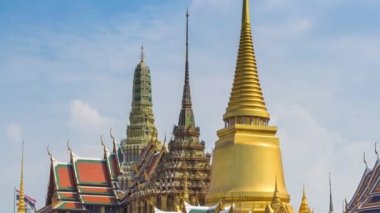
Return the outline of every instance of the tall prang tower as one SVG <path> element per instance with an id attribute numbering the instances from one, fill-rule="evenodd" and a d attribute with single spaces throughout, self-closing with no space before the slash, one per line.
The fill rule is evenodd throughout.
<path id="1" fill-rule="evenodd" d="M 121 181 L 124 189 L 127 187 L 130 180 L 136 164 L 139 160 L 140 153 L 148 144 L 152 139 L 156 140 L 157 136 L 157 130 L 154 123 L 154 117 L 152 99 L 152 91 L 150 69 L 146 63 L 142 46 L 141 48 L 141 58 L 140 62 L 135 69 L 133 82 L 132 103 L 132 107 L 129 118 L 129 124 L 127 127 L 127 138 L 121 141 L 121 147 L 122 154 L 121 165 L 122 176 Z"/>
<path id="2" fill-rule="evenodd" d="M 211 182 L 206 199 L 209 204 L 222 200 L 226 203 L 233 203 L 243 212 L 252 211 L 256 213 L 273 212 L 293 212 L 290 202 L 290 197 L 287 191 L 284 176 L 279 139 L 276 137 L 277 127 L 269 125 L 270 115 L 267 110 L 260 84 L 254 51 L 250 23 L 249 4 L 249 0 L 243 0 L 242 23 L 239 48 L 233 85 L 228 105 L 225 113 L 223 117 L 225 127 L 217 132 L 218 139 L 215 144 L 211 174 Z"/>

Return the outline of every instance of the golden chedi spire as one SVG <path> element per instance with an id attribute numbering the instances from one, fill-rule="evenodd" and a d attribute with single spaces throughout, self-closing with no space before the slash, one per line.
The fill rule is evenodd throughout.
<path id="1" fill-rule="evenodd" d="M 311 213 L 311 209 L 309 208 L 307 199 L 305 189 L 305 184 L 303 187 L 303 194 L 300 207 L 299 209 L 299 213 Z"/>
<path id="2" fill-rule="evenodd" d="M 255 213 L 260 212 L 265 212 L 265 208 L 272 203 L 274 189 L 273 182 L 273 177 L 277 177 L 276 191 L 277 197 L 282 203 L 281 207 L 293 212 L 290 202 L 290 197 L 287 191 L 283 171 L 282 160 L 279 139 L 276 137 L 277 127 L 268 125 L 270 116 L 266 108 L 259 81 L 258 73 L 254 51 L 250 24 L 249 5 L 249 0 L 243 0 L 242 24 L 239 49 L 235 73 L 234 81 L 228 106 L 223 118 L 226 127 L 217 132 L 218 140 L 215 144 L 211 175 L 211 182 L 206 199 L 209 204 L 218 202 L 218 194 L 223 194 L 223 200 L 227 203 L 239 203 L 239 211 L 246 212 L 254 205 L 255 207 Z"/>
<path id="3" fill-rule="evenodd" d="M 273 195 L 271 206 L 274 210 L 278 210 L 281 206 L 282 205 L 281 200 L 279 196 L 279 194 L 277 182 L 277 178 L 276 177 L 275 188 Z"/>
<path id="4" fill-rule="evenodd" d="M 257 67 L 252 38 L 249 10 L 249 1 L 244 0 L 242 22 L 239 50 L 238 53 L 236 68 L 233 85 L 229 102 L 224 118 L 225 119 L 238 116 L 253 116 L 263 118 L 268 120 L 270 116 L 266 108 L 259 80 Z"/>
<path id="5" fill-rule="evenodd" d="M 25 213 L 26 211 L 25 203 L 24 198 L 25 198 L 24 189 L 24 169 L 23 171 L 24 163 L 24 141 L 22 144 L 22 151 L 21 168 L 21 173 L 20 184 L 19 197 L 18 204 L 17 213 Z"/>

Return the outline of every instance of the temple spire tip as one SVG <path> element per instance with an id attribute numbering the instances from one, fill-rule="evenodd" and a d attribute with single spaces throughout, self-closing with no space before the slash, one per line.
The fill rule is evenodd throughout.
<path id="1" fill-rule="evenodd" d="M 250 22 L 250 16 L 249 7 L 250 9 L 249 4 L 249 0 L 244 0 L 243 3 L 243 10 L 242 23 L 245 24 L 249 24 Z"/>
<path id="2" fill-rule="evenodd" d="M 141 62 L 144 62 L 145 56 L 144 51 L 144 47 L 142 43 L 141 47 L 141 51 L 140 58 Z"/>
<path id="3" fill-rule="evenodd" d="M 19 201 L 17 211 L 19 213 L 25 213 L 26 211 L 25 203 L 24 198 L 25 197 L 24 190 L 24 141 L 22 141 L 22 150 L 21 167 L 21 171 L 20 184 L 19 197 Z"/>

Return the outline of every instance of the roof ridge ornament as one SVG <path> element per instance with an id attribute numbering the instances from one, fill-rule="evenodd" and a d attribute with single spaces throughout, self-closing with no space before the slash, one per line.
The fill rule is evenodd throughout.
<path id="1" fill-rule="evenodd" d="M 53 159 L 52 153 L 50 151 L 49 144 L 47 147 L 47 152 L 51 160 Z"/>
<path id="2" fill-rule="evenodd" d="M 105 146 L 103 139 L 103 135 L 101 134 L 100 138 L 101 144 L 104 148 Z"/>
<path id="3" fill-rule="evenodd" d="M 72 151 L 72 150 L 70 146 L 70 141 L 68 138 L 67 144 L 67 148 L 71 155 Z"/>
<path id="4" fill-rule="evenodd" d="M 378 161 L 379 159 L 379 154 L 377 148 L 377 140 L 375 143 L 375 153 L 377 157 Z"/>
<path id="5" fill-rule="evenodd" d="M 115 138 L 112 133 L 112 128 L 110 128 L 110 136 L 112 140 L 113 147 L 113 151 L 116 155 L 117 151 L 117 146 Z"/>
<path id="6" fill-rule="evenodd" d="M 363 156 L 363 160 L 366 166 L 366 169 L 370 168 L 368 166 L 368 164 L 366 160 L 366 156 L 364 151 Z"/>

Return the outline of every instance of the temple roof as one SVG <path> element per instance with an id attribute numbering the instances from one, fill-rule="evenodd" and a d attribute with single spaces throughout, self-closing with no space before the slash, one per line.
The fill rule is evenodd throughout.
<path id="1" fill-rule="evenodd" d="M 59 162 L 51 156 L 51 169 L 46 204 L 47 205 L 38 212 L 53 212 L 57 210 L 73 211 L 73 212 L 86 210 L 85 206 L 91 205 L 114 206 L 118 205 L 120 194 L 119 186 L 117 182 L 117 178 L 120 173 L 119 165 L 116 153 L 108 151 L 104 146 L 104 157 L 99 159 L 91 158 L 83 158 L 78 156 L 70 150 L 70 162 Z M 113 150 L 118 150 L 114 148 Z"/>
<path id="2" fill-rule="evenodd" d="M 378 158 L 373 168 L 371 169 L 366 166 L 361 179 L 357 188 L 350 202 L 346 205 L 347 212 L 353 212 L 372 211 L 380 211 L 380 162 L 379 158 Z"/>

